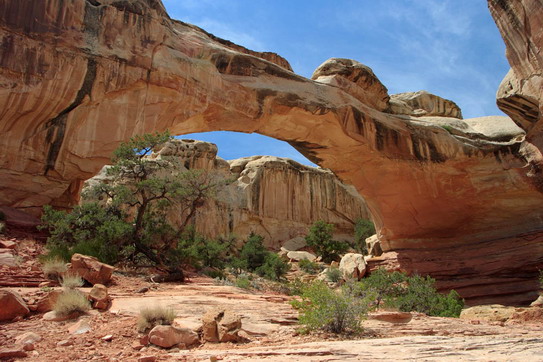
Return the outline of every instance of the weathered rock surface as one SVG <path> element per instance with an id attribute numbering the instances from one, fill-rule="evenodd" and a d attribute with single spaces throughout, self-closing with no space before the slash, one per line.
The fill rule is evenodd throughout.
<path id="1" fill-rule="evenodd" d="M 108 292 L 107 287 L 101 284 L 95 284 L 89 293 L 88 297 L 92 304 L 92 307 L 96 309 L 108 309 L 110 302 L 110 298 Z"/>
<path id="2" fill-rule="evenodd" d="M 426 91 L 420 91 L 416 92 L 411 92 L 396 94 L 391 96 L 390 99 L 389 109 L 390 113 L 401 115 L 408 115 L 417 117 L 426 116 L 438 116 L 462 119 L 462 114 L 460 108 L 453 102 L 432 94 Z"/>
<path id="3" fill-rule="evenodd" d="M 0 289 L 0 321 L 9 321 L 15 318 L 20 316 L 24 316 L 29 313 L 28 307 L 19 294 L 14 291 L 7 289 Z"/>
<path id="4" fill-rule="evenodd" d="M 106 163 L 117 144 L 134 134 L 169 128 L 175 134 L 215 130 L 257 132 L 289 142 L 309 158 L 332 171 L 363 194 L 374 217 L 384 252 L 397 250 L 406 270 L 415 271 L 419 266 L 404 256 L 420 250 L 439 268 L 425 268 L 438 275 L 451 250 L 469 250 L 448 286 L 463 289 L 467 295 L 524 302 L 543 263 L 542 237 L 539 231 L 543 229 L 543 169 L 541 119 L 541 84 L 542 8 L 540 0 L 508 1 L 489 0 L 489 5 L 506 43 L 513 72 L 512 87 L 498 103 L 528 134 L 496 139 L 447 131 L 433 122 L 416 117 L 384 113 L 359 100 L 353 87 L 340 87 L 305 79 L 290 72 L 279 57 L 251 52 L 215 38 L 198 28 L 170 19 L 159 1 L 135 0 L 129 3 L 117 0 L 87 1 L 36 0 L 0 2 L 0 34 L 3 44 L 0 50 L 0 133 L 0 200 L 6 205 L 37 212 L 45 203 L 65 207 L 76 202 L 82 182 L 95 174 Z M 495 246 L 505 239 L 510 241 L 505 249 Z M 506 268 L 482 262 L 488 258 Z M 480 278 L 485 279 L 483 291 L 478 291 Z M 383 93 L 378 93 L 374 103 L 383 100 Z M 453 118 L 455 124 L 466 121 Z"/>
<path id="5" fill-rule="evenodd" d="M 285 255 L 290 259 L 296 261 L 304 260 L 315 261 L 317 257 L 313 254 L 305 251 L 290 251 Z"/>
<path id="6" fill-rule="evenodd" d="M 114 270 L 112 266 L 99 262 L 97 258 L 75 253 L 72 257 L 70 269 L 71 273 L 77 274 L 93 285 L 98 284 L 107 284 L 111 279 L 112 274 Z"/>

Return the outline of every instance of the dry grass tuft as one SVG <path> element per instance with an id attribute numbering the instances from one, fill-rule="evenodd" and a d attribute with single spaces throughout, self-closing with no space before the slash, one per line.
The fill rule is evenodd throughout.
<path id="1" fill-rule="evenodd" d="M 171 325 L 176 317 L 176 313 L 173 309 L 158 306 L 156 307 L 141 309 L 137 324 L 138 331 L 144 332 L 158 325 Z"/>
<path id="2" fill-rule="evenodd" d="M 42 269 L 46 278 L 50 280 L 56 281 L 60 281 L 63 275 L 67 270 L 66 264 L 63 260 L 56 258 L 52 259 L 48 259 L 43 262 Z"/>
<path id="3" fill-rule="evenodd" d="M 76 313 L 83 313 L 87 312 L 90 308 L 90 304 L 86 297 L 80 292 L 76 290 L 66 290 L 59 296 L 55 304 L 53 309 L 57 315 L 62 316 L 67 316 Z"/>
<path id="4" fill-rule="evenodd" d="M 62 278 L 61 282 L 61 286 L 66 289 L 73 289 L 84 286 L 84 281 L 79 275 L 75 274 L 65 274 Z"/>

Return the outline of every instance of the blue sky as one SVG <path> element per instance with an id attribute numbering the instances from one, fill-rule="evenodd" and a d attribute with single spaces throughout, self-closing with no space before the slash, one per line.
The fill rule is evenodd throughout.
<path id="1" fill-rule="evenodd" d="M 253 50 L 276 52 L 288 60 L 296 73 L 309 78 L 314 69 L 330 57 L 352 58 L 372 68 L 391 94 L 410 91 L 424 90 L 454 101 L 461 107 L 465 118 L 502 114 L 495 105 L 495 94 L 499 84 L 509 69 L 505 56 L 505 47 L 484 0 L 342 0 L 338 1 L 320 0 L 162 0 L 171 17 L 200 26 L 207 31 Z M 310 163 L 286 143 L 257 135 L 248 135 L 225 132 L 214 132 L 184 136 L 212 142 L 219 146 L 219 155 L 226 159 L 262 154 L 293 158 L 301 163 Z"/>

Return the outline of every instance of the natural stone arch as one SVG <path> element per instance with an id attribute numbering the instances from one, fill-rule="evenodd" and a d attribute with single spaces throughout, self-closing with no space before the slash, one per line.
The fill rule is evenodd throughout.
<path id="1" fill-rule="evenodd" d="M 92 176 L 106 163 L 117 144 L 135 134 L 169 129 L 175 134 L 220 130 L 259 133 L 289 142 L 307 157 L 354 186 L 365 197 L 376 222 L 384 250 L 401 250 L 400 262 L 405 269 L 433 273 L 447 261 L 451 275 L 463 267 L 465 278 L 481 275 L 494 275 L 504 270 L 502 266 L 480 266 L 480 250 L 498 256 L 486 242 L 498 238 L 516 240 L 517 234 L 531 232 L 526 244 L 516 243 L 511 253 L 532 278 L 543 257 L 538 231 L 543 227 L 543 200 L 538 179 L 527 172 L 538 150 L 525 140 L 518 130 L 499 132 L 479 126 L 482 121 L 440 117 L 460 114 L 449 110 L 453 106 L 441 99 L 412 102 L 407 98 L 388 98 L 386 90 L 370 70 L 352 61 L 335 60 L 322 68 L 312 81 L 291 73 L 287 61 L 272 53 L 256 53 L 214 37 L 195 27 L 169 18 L 158 0 L 113 0 L 93 1 L 33 0 L 27 1 L 7 0 L 0 5 L 1 34 L 5 44 L 0 51 L 0 76 L 4 85 L 0 95 L 1 141 L 0 196 L 3 204 L 30 210 L 49 203 L 64 207 L 77 200 L 77 194 L 83 180 Z M 425 268 L 414 263 L 422 254 L 411 250 L 430 250 L 433 263 Z M 467 253 L 462 261 L 450 254 L 459 247 Z M 517 282 L 516 292 L 525 292 L 532 288 Z M 508 278 L 518 269 L 517 265 L 505 271 Z M 508 123 L 502 117 L 486 121 Z M 527 247 L 532 251 L 525 256 L 522 252 Z M 433 117 L 413 117 L 422 113 Z"/>

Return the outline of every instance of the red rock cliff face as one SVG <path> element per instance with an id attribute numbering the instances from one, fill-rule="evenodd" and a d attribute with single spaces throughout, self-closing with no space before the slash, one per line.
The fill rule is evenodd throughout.
<path id="1" fill-rule="evenodd" d="M 519 1 L 514 6 L 504 1 L 488 1 L 508 46 L 514 77 L 501 105 L 524 130 L 515 128 L 507 117 L 462 120 L 453 103 L 427 96 L 416 101 L 416 95 L 391 99 L 373 73 L 354 63 L 336 60 L 312 81 L 291 73 L 285 60 L 273 54 L 252 52 L 215 38 L 197 28 L 169 19 L 159 0 L 0 0 L 0 133 L 0 203 L 35 212 L 44 204 L 67 206 L 77 201 L 82 181 L 97 173 L 118 143 L 137 133 L 168 129 L 177 134 L 215 130 L 257 132 L 286 141 L 354 187 L 365 197 L 378 227 L 384 251 L 396 251 L 402 268 L 411 271 L 423 270 L 448 281 L 449 286 L 462 288 L 464 295 L 525 303 L 535 294 L 537 267 L 542 268 L 543 188 L 540 179 L 540 89 L 521 79 L 536 79 L 542 67 L 539 61 L 541 1 Z M 505 251 L 500 240 L 510 240 Z M 519 278 L 523 283 L 508 283 Z"/>

